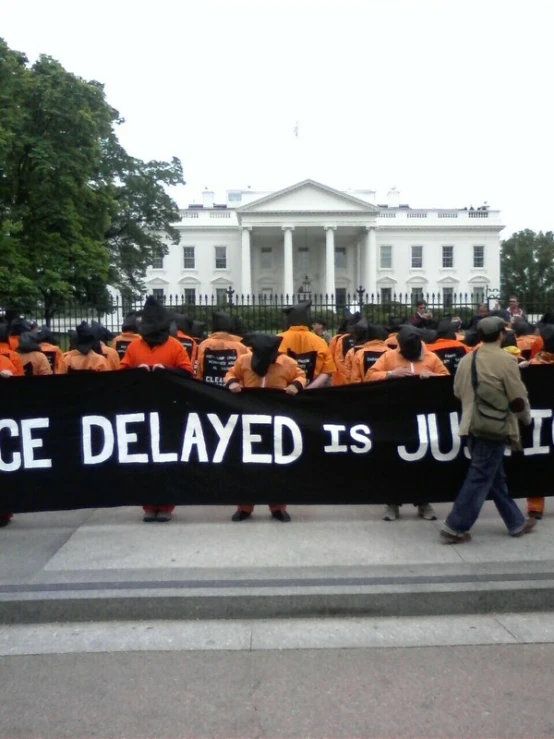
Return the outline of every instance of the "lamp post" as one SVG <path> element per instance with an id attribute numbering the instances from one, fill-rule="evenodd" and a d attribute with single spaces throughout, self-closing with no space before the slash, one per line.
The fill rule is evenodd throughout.
<path id="1" fill-rule="evenodd" d="M 233 304 L 233 296 L 235 292 L 233 288 L 230 285 L 229 287 L 226 291 L 226 293 L 228 301 L 228 305 L 231 307 Z"/>
<path id="2" fill-rule="evenodd" d="M 357 295 L 358 295 L 358 299 L 360 310 L 360 314 L 362 314 L 363 310 L 363 297 L 366 291 L 361 285 L 356 291 Z"/>

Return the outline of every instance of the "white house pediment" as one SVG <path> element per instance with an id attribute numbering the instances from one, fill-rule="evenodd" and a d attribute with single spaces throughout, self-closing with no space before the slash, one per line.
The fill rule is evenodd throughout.
<path id="1" fill-rule="evenodd" d="M 312 180 L 307 180 L 238 208 L 237 212 L 241 214 L 268 213 L 327 213 L 370 214 L 379 213 L 379 209 L 375 206 L 350 195 L 344 193 Z"/>
<path id="2" fill-rule="evenodd" d="M 384 287 L 393 287 L 397 284 L 397 280 L 389 276 L 385 276 L 378 279 L 377 282 L 378 285 Z"/>
<path id="3" fill-rule="evenodd" d="M 414 275 L 406 281 L 406 284 L 410 285 L 417 286 L 423 285 L 428 283 L 428 280 L 422 275 Z"/>
<path id="4" fill-rule="evenodd" d="M 475 276 L 471 278 L 468 280 L 468 284 L 475 285 L 483 285 L 488 284 L 491 282 L 490 281 L 486 275 L 475 275 Z"/>
<path id="5" fill-rule="evenodd" d="M 153 288 L 158 287 L 163 288 L 170 284 L 168 281 L 159 276 L 155 276 L 145 280 L 145 284 L 146 284 Z"/>
<path id="6" fill-rule="evenodd" d="M 232 282 L 231 280 L 220 276 L 210 281 L 210 284 L 215 287 L 228 287 Z"/>
<path id="7" fill-rule="evenodd" d="M 178 284 L 183 285 L 191 285 L 196 286 L 201 284 L 200 280 L 195 277 L 191 275 L 187 275 L 178 280 Z"/>
<path id="8" fill-rule="evenodd" d="M 451 286 L 455 286 L 459 283 L 458 279 L 452 276 L 446 276 L 438 280 L 438 284 L 443 286 L 446 287 Z"/>

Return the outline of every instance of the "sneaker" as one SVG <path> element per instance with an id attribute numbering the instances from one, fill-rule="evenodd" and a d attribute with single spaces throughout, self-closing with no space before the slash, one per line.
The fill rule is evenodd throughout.
<path id="1" fill-rule="evenodd" d="M 382 518 L 385 521 L 392 521 L 396 520 L 399 516 L 399 506 L 394 504 L 386 506 L 384 514 Z"/>
<path id="2" fill-rule="evenodd" d="M 286 522 L 290 522 L 291 520 L 290 514 L 287 511 L 283 510 L 279 510 L 272 512 L 272 514 L 271 514 L 273 518 L 280 521 L 284 523 Z"/>
<path id="3" fill-rule="evenodd" d="M 510 533 L 510 536 L 514 537 L 520 537 L 528 533 L 530 533 L 535 526 L 537 522 L 537 518 L 530 518 L 525 521 L 523 528 L 519 531 L 515 533 Z"/>
<path id="4" fill-rule="evenodd" d="M 251 514 L 250 512 L 245 511 L 241 510 L 237 510 L 232 516 L 231 520 L 234 522 L 240 522 L 249 518 L 250 518 Z"/>
<path id="5" fill-rule="evenodd" d="M 537 511 L 528 511 L 528 516 L 531 518 L 538 520 L 542 520 L 542 518 L 543 514 L 541 512 Z"/>
<path id="6" fill-rule="evenodd" d="M 440 531 L 440 537 L 444 544 L 459 544 L 466 543 L 471 541 L 471 533 L 467 532 L 463 534 L 452 534 L 445 531 Z"/>
<path id="7" fill-rule="evenodd" d="M 424 504 L 418 506 L 418 516 L 426 520 L 431 521 L 437 520 L 437 517 L 433 508 L 430 504 Z"/>
<path id="8" fill-rule="evenodd" d="M 157 519 L 158 513 L 155 511 L 146 511 L 143 517 L 143 522 L 148 523 L 155 522 Z"/>
<path id="9" fill-rule="evenodd" d="M 169 522 L 172 518 L 172 513 L 168 512 L 158 512 L 156 518 L 156 522 Z"/>

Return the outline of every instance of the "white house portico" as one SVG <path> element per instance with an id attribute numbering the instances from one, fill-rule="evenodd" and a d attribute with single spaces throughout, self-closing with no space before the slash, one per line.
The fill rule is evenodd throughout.
<path id="1" fill-rule="evenodd" d="M 229 288 L 246 299 L 285 295 L 289 298 L 307 290 L 315 295 L 326 295 L 340 304 L 360 286 L 364 288 L 367 301 L 389 302 L 397 296 L 413 301 L 422 294 L 433 294 L 448 304 L 454 296 L 466 295 L 471 302 L 481 302 L 488 288 L 497 289 L 500 284 L 500 233 L 503 228 L 499 212 L 484 205 L 477 208 L 414 208 L 401 203 L 398 191 L 394 189 L 380 200 L 372 190 L 340 191 L 312 180 L 306 180 L 277 192 L 255 192 L 250 189 L 230 190 L 217 202 L 212 191 L 203 191 L 202 200 L 180 211 L 181 220 L 176 226 L 180 236 L 179 244 L 168 244 L 168 253 L 156 259 L 146 276 L 146 287 L 159 297 L 180 296 L 185 302 L 193 303 L 205 296 L 224 302 Z"/>
<path id="2" fill-rule="evenodd" d="M 314 292 L 334 295 L 337 287 L 352 292 L 360 284 L 375 284 L 376 246 L 376 231 L 379 208 L 365 201 L 312 181 L 308 180 L 294 186 L 254 201 L 237 209 L 237 218 L 242 234 L 241 268 L 243 294 L 271 292 L 291 296 L 298 292 L 302 280 L 309 275 Z"/>

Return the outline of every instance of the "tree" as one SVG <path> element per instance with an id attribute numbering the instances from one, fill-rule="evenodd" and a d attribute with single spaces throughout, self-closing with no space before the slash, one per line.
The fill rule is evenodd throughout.
<path id="1" fill-rule="evenodd" d="M 142 279 L 156 252 L 167 250 L 162 233 L 166 232 L 171 242 L 179 239 L 172 225 L 179 218 L 178 209 L 164 188 L 183 181 L 181 165 L 177 158 L 169 162 L 143 162 L 128 155 L 116 139 L 116 126 L 124 121 L 106 101 L 103 86 L 97 82 L 88 82 L 68 72 L 55 60 L 43 55 L 30 67 L 24 54 L 11 50 L 0 38 L 0 306 L 22 310 L 40 303 L 47 320 L 69 300 L 104 310 L 109 309 L 109 285 L 134 293 L 144 290 Z"/>
<path id="2" fill-rule="evenodd" d="M 502 292 L 506 299 L 512 295 L 517 296 L 523 305 L 554 303 L 554 236 L 552 232 L 540 233 L 527 229 L 513 234 L 511 238 L 502 242 L 501 253 L 501 278 Z"/>

